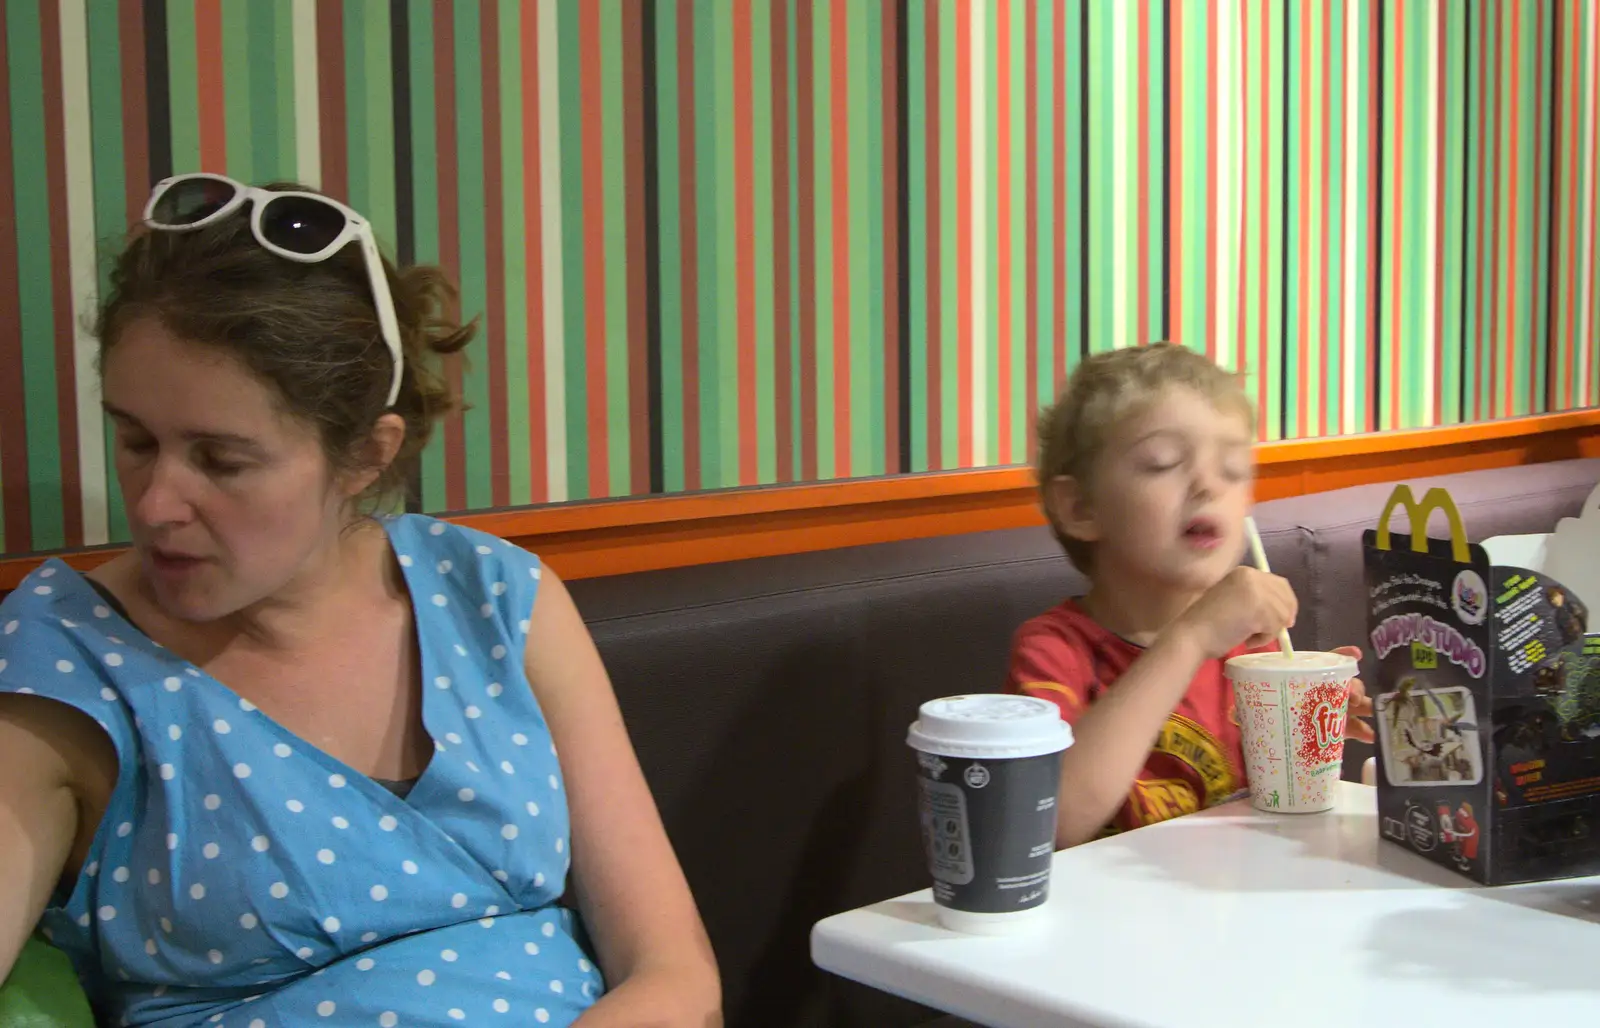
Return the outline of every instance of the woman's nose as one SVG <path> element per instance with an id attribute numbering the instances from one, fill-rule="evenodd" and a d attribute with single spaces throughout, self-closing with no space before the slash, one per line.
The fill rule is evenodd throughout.
<path id="1" fill-rule="evenodd" d="M 134 515 L 140 522 L 149 527 L 183 523 L 192 516 L 192 506 L 186 494 L 185 476 L 177 461 L 158 458 L 151 469 L 150 475 L 131 507 Z"/>

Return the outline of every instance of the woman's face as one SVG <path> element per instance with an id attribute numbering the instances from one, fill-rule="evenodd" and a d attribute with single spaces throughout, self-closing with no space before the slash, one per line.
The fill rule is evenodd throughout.
<path id="1" fill-rule="evenodd" d="M 105 357 L 103 386 L 105 407 L 115 424 L 115 459 L 134 544 L 146 579 L 159 605 L 172 616 L 197 623 L 226 616 L 278 594 L 335 545 L 346 522 L 352 485 L 332 470 L 313 426 L 284 412 L 272 390 L 225 350 L 179 339 L 151 318 L 131 323 Z"/>

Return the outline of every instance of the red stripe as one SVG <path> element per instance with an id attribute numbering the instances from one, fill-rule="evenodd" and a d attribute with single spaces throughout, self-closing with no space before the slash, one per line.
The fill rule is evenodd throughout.
<path id="1" fill-rule="evenodd" d="M 1170 0 L 1168 11 L 1170 50 L 1170 65 L 1168 69 L 1169 110 L 1168 159 L 1168 299 L 1167 341 L 1181 345 L 1184 341 L 1182 329 L 1183 315 L 1183 204 L 1184 130 L 1185 114 L 1183 90 L 1183 3 L 1179 0 Z"/>
<path id="2" fill-rule="evenodd" d="M 774 252 L 774 320 L 777 481 L 785 482 L 795 481 L 792 386 L 793 376 L 791 348 L 795 339 L 791 322 L 793 314 L 790 279 L 791 269 L 789 150 L 791 128 L 788 115 L 788 4 L 775 4 L 772 9 L 772 77 Z"/>
<path id="3" fill-rule="evenodd" d="M 488 352 L 491 495 L 495 507 L 510 504 L 509 436 L 507 402 L 507 348 L 505 306 L 506 301 L 503 223 L 498 213 L 505 208 L 502 193 L 502 140 L 500 124 L 501 101 L 499 82 L 500 47 L 499 7 L 493 3 L 482 7 L 481 37 L 482 51 L 481 79 L 483 95 L 482 128 L 484 143 L 484 173 L 486 290 L 488 299 L 484 312 Z"/>
<path id="4" fill-rule="evenodd" d="M 1516 285 L 1517 251 L 1519 244 L 1518 210 L 1520 157 L 1520 110 L 1521 106 L 1520 55 L 1521 0 L 1510 0 L 1509 17 L 1511 25 L 1511 61 L 1509 78 L 1511 93 L 1509 105 L 1511 149 L 1508 172 L 1508 209 L 1509 219 L 1505 260 L 1505 286 L 1506 302 L 1504 328 L 1503 357 L 1505 364 L 1501 416 L 1511 416 L 1515 410 L 1516 309 L 1517 292 Z"/>
<path id="5" fill-rule="evenodd" d="M 1374 83 L 1369 83 L 1368 112 L 1367 224 L 1366 283 L 1366 366 L 1369 376 L 1377 373 L 1377 342 L 1380 313 L 1377 306 L 1377 276 L 1376 271 L 1378 256 L 1385 249 L 1378 238 L 1378 212 L 1380 201 L 1378 152 L 1381 115 L 1381 99 Z M 1380 5 L 1374 4 L 1370 7 L 1369 28 L 1369 68 L 1380 68 L 1384 53 L 1379 45 Z M 1364 431 L 1375 431 L 1378 419 L 1376 402 L 1368 402 Z"/>
<path id="6" fill-rule="evenodd" d="M 319 144 L 321 167 L 321 191 L 336 198 L 348 200 L 348 181 L 343 0 L 317 0 L 317 45 Z M 443 22 L 449 32 L 450 6 L 446 0 L 434 8 L 435 28 Z M 448 116 L 451 120 L 452 141 L 454 129 L 452 103 Z M 437 58 L 440 48 L 436 35 L 435 52 Z"/>
<path id="7" fill-rule="evenodd" d="M 1335 434 L 1344 434 L 1343 415 L 1347 400 L 1346 392 L 1351 384 L 1347 382 L 1344 372 L 1347 349 L 1345 335 L 1343 294 L 1354 286 L 1340 277 L 1340 296 L 1335 298 L 1336 309 L 1335 332 L 1339 357 L 1338 370 L 1336 374 L 1338 404 L 1333 424 L 1336 429 Z M 1341 187 L 1338 220 L 1341 241 L 1348 238 L 1349 206 L 1347 199 L 1355 183 L 1346 181 Z M 1349 68 L 1349 47 L 1345 18 L 1340 18 L 1338 26 L 1339 53 L 1342 67 L 1346 68 L 1346 74 L 1352 73 Z M 1341 125 L 1341 131 L 1344 136 L 1344 145 L 1351 145 L 1350 133 Z M 1343 112 L 1347 124 L 1351 116 L 1348 112 Z M 1344 256 L 1341 248 L 1341 261 Z"/>
<path id="8" fill-rule="evenodd" d="M 813 9 L 810 3 L 796 4 L 797 160 L 797 222 L 799 227 L 800 381 L 801 422 L 800 429 L 801 458 L 800 479 L 813 482 L 818 476 L 817 431 L 817 408 L 815 211 L 814 145 L 815 141 Z M 683 0 L 684 11 L 690 10 L 691 0 Z"/>
<path id="9" fill-rule="evenodd" d="M 1321 199 L 1320 222 L 1321 245 L 1320 266 L 1321 276 L 1317 331 L 1324 343 L 1321 351 L 1325 375 L 1329 350 L 1339 345 L 1328 336 L 1330 278 L 1329 267 L 1330 245 L 1330 178 L 1331 68 L 1333 57 L 1331 46 L 1331 0 L 1322 0 L 1321 36 L 1322 62 L 1321 97 Z M 1320 403 L 1321 417 L 1318 434 L 1328 436 L 1336 424 L 1325 398 L 1325 389 Z M 1334 378 L 1342 378 L 1342 371 L 1334 371 Z"/>
<path id="10" fill-rule="evenodd" d="M 1064 257 L 1066 250 L 1066 161 L 1065 138 L 1066 133 L 1065 104 L 1066 47 L 1065 40 L 1065 0 L 1055 0 L 1053 27 L 1053 110 L 1054 238 L 1055 270 L 1053 348 L 1055 382 L 1051 385 L 1053 394 L 1066 379 L 1066 289 L 1067 271 Z"/>
<path id="11" fill-rule="evenodd" d="M 221 0 L 195 0 L 195 13 L 197 72 L 196 85 L 198 115 L 200 171 L 223 174 L 227 172 L 227 161 L 224 70 L 222 60 Z"/>
<path id="12" fill-rule="evenodd" d="M 143 18 L 141 8 L 130 3 L 118 5 L 119 36 L 120 40 L 122 137 L 125 186 L 126 221 L 130 226 L 139 220 L 152 185 L 149 179 L 148 129 Z"/>
<path id="13" fill-rule="evenodd" d="M 65 258 L 70 249 L 67 224 L 65 137 L 66 129 L 62 91 L 60 6 L 55 0 L 39 0 L 41 24 L 43 99 L 46 140 L 45 148 L 50 249 L 60 257 L 51 262 L 51 282 L 58 436 L 60 455 L 59 480 L 65 543 L 70 548 L 83 545 L 83 501 L 79 462 L 75 357 L 74 308 L 71 284 L 71 266 Z"/>
<path id="14" fill-rule="evenodd" d="M 1600 288 L 1591 287 L 1590 337 L 1589 345 L 1594 348 L 1593 333 L 1600 333 Z M 1591 219 L 1600 217 L 1600 189 L 1600 173 L 1592 177 L 1589 207 Z M 1600 255 L 1600 225 L 1590 234 L 1590 247 L 1588 265 L 1593 275 L 1598 266 L 1596 257 Z M 1591 73 L 1589 80 L 1589 105 L 1592 110 L 1600 106 L 1600 74 Z M 1585 387 L 1600 390 L 1600 355 L 1591 350 L 1591 376 Z M 1600 165 L 1600 132 L 1591 133 L 1589 159 L 1591 168 Z M 1591 72 L 1600 72 L 1600 68 L 1592 65 Z M 1591 34 L 1591 42 L 1599 41 Z M 1591 395 L 1589 399 L 1593 401 L 1595 397 Z"/>
<path id="15" fill-rule="evenodd" d="M 529 417 L 531 499 L 535 504 L 549 499 L 546 421 L 544 256 L 542 235 L 543 173 L 541 158 L 541 136 L 542 132 L 538 17 L 535 8 L 523 11 L 521 30 L 523 121 L 522 151 L 524 200 L 524 238 L 527 250 L 525 292 L 527 305 Z"/>
<path id="16" fill-rule="evenodd" d="M 1567 130 L 1575 139 L 1569 149 L 1571 157 L 1564 170 L 1566 185 L 1565 215 L 1566 253 L 1563 296 L 1565 301 L 1564 324 L 1565 335 L 1566 407 L 1578 406 L 1584 391 L 1577 382 L 1577 312 L 1575 306 L 1579 282 L 1577 276 L 1577 241 L 1579 226 L 1577 221 L 1579 169 L 1581 165 L 1583 108 L 1578 89 L 1579 82 L 1581 29 L 1579 19 L 1580 5 L 1568 4 L 1563 8 L 1568 18 L 1568 68 L 1573 69 L 1566 75 L 1567 103 Z M 1559 74 L 1555 81 L 1562 82 Z"/>
<path id="17" fill-rule="evenodd" d="M 627 0 L 621 11 L 623 96 L 624 100 L 626 205 L 628 325 L 628 416 L 630 491 L 636 495 L 650 492 L 651 485 L 651 461 L 649 367 L 649 303 L 645 211 L 644 126 L 645 122 L 643 72 L 644 0 Z"/>
<path id="18" fill-rule="evenodd" d="M 601 89 L 600 4 L 580 4 L 578 17 L 582 176 L 584 224 L 585 361 L 589 494 L 592 498 L 611 495 L 609 476 L 609 425 L 607 396 L 605 228 L 608 219 L 604 196 L 603 110 Z"/>
<path id="19" fill-rule="evenodd" d="M 1310 322 L 1310 278 L 1309 269 L 1311 246 L 1310 234 L 1311 214 L 1310 196 L 1311 164 L 1310 148 L 1311 132 L 1306 122 L 1311 110 L 1311 78 L 1308 72 L 1311 62 L 1311 32 L 1302 30 L 1299 34 L 1301 74 L 1299 78 L 1299 138 L 1297 215 L 1298 225 L 1298 278 L 1297 295 L 1298 337 L 1294 342 L 1299 358 L 1297 362 L 1297 405 L 1296 436 L 1302 438 L 1309 434 L 1309 370 L 1310 342 L 1315 337 Z"/>
<path id="20" fill-rule="evenodd" d="M 1222 343 L 1216 336 L 1217 284 L 1218 265 L 1215 259 L 1217 230 L 1218 166 L 1218 84 L 1217 41 L 1218 33 L 1217 6 L 1214 2 L 1207 5 L 1207 39 L 1206 74 L 1207 84 L 1206 127 L 1206 228 L 1205 232 L 1206 272 L 1206 319 L 1205 334 L 1207 355 L 1214 360 L 1218 357 Z"/>
<path id="21" fill-rule="evenodd" d="M 1241 190 L 1238 218 L 1237 277 L 1237 294 L 1236 307 L 1239 317 L 1239 326 L 1236 333 L 1236 367 L 1241 375 L 1247 374 L 1249 354 L 1245 326 L 1248 315 L 1246 304 L 1247 205 L 1243 201 L 1243 193 L 1248 190 L 1247 177 Z M 1249 67 L 1250 18 L 1248 2 L 1240 5 L 1240 37 L 1241 143 L 1239 152 L 1241 175 L 1248 176 L 1246 160 L 1247 144 L 1242 141 L 1252 140 L 1249 102 L 1245 90 L 1249 75 L 1243 70 Z"/>
<path id="22" fill-rule="evenodd" d="M 1012 286 L 1011 247 L 1012 229 L 1012 200 L 1010 184 L 1011 150 L 1012 143 L 1010 125 L 1012 99 L 1010 92 L 1011 31 L 1010 4 L 1000 2 L 996 8 L 996 52 L 997 188 L 997 301 L 998 305 L 997 380 L 993 385 L 997 406 L 995 422 L 999 438 L 997 450 L 999 464 L 1013 463 L 1012 448 L 1013 397 L 1011 392 L 1012 340 L 1013 326 L 1011 308 Z"/>
<path id="23" fill-rule="evenodd" d="M 699 388 L 698 199 L 696 144 L 697 133 L 695 84 L 694 15 L 694 0 L 679 0 L 676 23 L 678 36 L 679 148 L 682 317 L 683 445 L 685 488 L 692 491 L 701 488 L 700 396 Z"/>
<path id="24" fill-rule="evenodd" d="M 437 127 L 436 173 L 438 180 L 439 261 L 453 282 L 460 282 L 459 200 L 457 154 L 456 88 L 453 3 L 443 1 L 434 7 L 434 50 Z M 445 420 L 445 453 L 444 458 L 446 505 L 452 511 L 466 507 L 466 447 L 463 417 L 460 412 Z M 442 363 L 452 396 L 462 396 L 462 359 L 459 354 L 447 356 Z M 343 105 L 341 101 L 339 133 L 340 180 L 337 195 L 345 195 Z M 324 185 L 329 187 L 329 150 L 323 149 Z M 344 80 L 341 64 L 333 66 L 331 76 Z M 319 82 L 319 88 L 326 89 L 326 77 Z"/>
<path id="25" fill-rule="evenodd" d="M 1270 0 L 1262 0 L 1260 35 L 1261 64 L 1259 125 L 1261 134 L 1259 180 L 1260 204 L 1258 215 L 1259 254 L 1258 265 L 1258 310 L 1259 326 L 1256 371 L 1258 409 L 1258 438 L 1268 438 L 1269 386 L 1267 378 L 1270 352 L 1269 317 L 1269 249 L 1271 158 L 1265 137 L 1266 129 L 1270 125 L 1271 73 L 1270 25 Z"/>
<path id="26" fill-rule="evenodd" d="M 1135 322 L 1136 343 L 1143 345 L 1150 342 L 1148 319 L 1149 295 L 1148 238 L 1149 157 L 1148 134 L 1149 102 L 1149 0 L 1137 0 L 1137 38 L 1138 62 L 1136 110 L 1137 155 L 1136 170 L 1136 286 L 1137 306 Z M 1029 79 L 1031 90 L 1032 76 L 1030 72 Z M 1033 219 L 1030 212 L 1030 226 Z"/>
<path id="27" fill-rule="evenodd" d="M 1473 290 L 1474 306 L 1474 321 L 1473 358 L 1475 369 L 1475 385 L 1471 400 L 1472 420 L 1481 420 L 1483 416 L 1483 385 L 1485 371 L 1483 342 L 1484 334 L 1485 279 L 1486 247 L 1484 243 L 1489 231 L 1485 221 L 1485 196 L 1489 186 L 1486 171 L 1489 43 L 1493 32 L 1485 25 L 1483 45 L 1479 48 L 1478 91 L 1475 107 L 1479 118 L 1475 133 L 1477 162 L 1476 183 L 1476 207 L 1475 216 L 1479 239 L 1475 240 L 1476 264 Z M 1469 415 L 1463 410 L 1464 419 Z"/>
<path id="28" fill-rule="evenodd" d="M 1444 200 L 1445 166 L 1445 118 L 1441 115 L 1438 121 L 1434 146 L 1435 174 L 1438 187 L 1436 220 L 1438 227 L 1432 273 L 1434 277 L 1434 371 L 1432 384 L 1433 394 L 1433 424 L 1443 424 L 1443 369 L 1444 365 L 1443 324 L 1444 319 L 1442 269 L 1446 258 L 1443 227 L 1447 216 Z M 1445 75 L 1446 59 L 1444 41 L 1447 37 L 1449 5 L 1440 7 L 1440 23 L 1436 48 L 1436 60 L 1440 68 L 1441 88 Z"/>
<path id="29" fill-rule="evenodd" d="M 899 149 L 895 142 L 899 131 L 899 57 L 895 31 L 897 0 L 881 0 L 881 18 L 885 31 L 881 31 L 884 92 L 881 144 L 884 155 L 884 184 L 882 229 L 884 236 L 884 364 L 885 470 L 890 473 L 899 472 L 901 447 L 900 412 L 903 401 L 900 382 L 901 370 L 900 337 L 902 312 L 900 283 L 901 256 L 899 248 L 899 196 L 900 184 Z"/>
<path id="30" fill-rule="evenodd" d="M 1038 90 L 1037 74 L 1038 2 L 1024 4 L 1025 14 L 1025 202 L 1026 264 L 1025 279 L 1026 299 L 1025 434 L 1027 450 L 1024 459 L 1031 459 L 1035 447 L 1039 389 L 1038 304 L 1039 269 L 1038 236 Z"/>
<path id="31" fill-rule="evenodd" d="M 831 150 L 833 245 L 833 287 L 834 353 L 833 364 L 835 464 L 834 477 L 848 477 L 850 473 L 851 414 L 850 319 L 851 314 L 849 228 L 849 123 L 848 30 L 845 22 L 850 0 L 834 0 L 830 14 L 831 128 L 834 144 Z"/>
<path id="32" fill-rule="evenodd" d="M 929 469 L 936 470 L 945 467 L 942 440 L 942 332 L 941 313 L 943 308 L 941 278 L 941 124 L 939 78 L 939 10 L 937 4 L 924 4 L 925 54 L 926 155 L 926 261 L 927 403 L 927 453 Z"/>
<path id="33" fill-rule="evenodd" d="M 1390 266 L 1391 289 L 1389 295 L 1390 334 L 1388 350 L 1389 366 L 1389 428 L 1401 427 L 1401 351 L 1403 343 L 1402 313 L 1406 305 L 1403 299 L 1402 286 L 1405 263 L 1402 250 L 1405 182 L 1404 168 L 1407 151 L 1403 143 L 1405 124 L 1407 118 L 1404 61 L 1397 58 L 1393 85 L 1394 95 L 1393 116 L 1391 120 L 1392 142 L 1390 153 L 1393 162 L 1392 199 L 1392 214 L 1387 235 L 1389 240 L 1388 252 L 1394 257 Z M 1393 49 L 1398 56 L 1405 53 L 1405 14 L 1404 10 L 1395 12 Z"/>
<path id="34" fill-rule="evenodd" d="M 752 38 L 750 0 L 732 0 L 733 71 L 734 189 L 736 264 L 737 360 L 739 452 L 739 484 L 753 484 L 759 479 L 756 415 L 754 229 L 752 76 L 751 53 Z"/>
<path id="35" fill-rule="evenodd" d="M 1501 110 L 1502 96 L 1501 67 L 1501 26 L 1497 24 L 1493 33 L 1493 75 L 1494 103 L 1492 144 L 1493 190 L 1491 202 L 1492 218 L 1489 251 L 1491 255 L 1489 295 L 1490 309 L 1487 340 L 1480 353 L 1480 359 L 1484 359 L 1488 365 L 1488 409 L 1483 413 L 1490 418 L 1501 415 L 1497 400 L 1499 392 L 1499 357 L 1495 337 L 1500 329 L 1499 305 L 1500 301 L 1500 187 L 1503 159 Z M 1497 11 L 1496 22 L 1504 15 L 1502 9 Z"/>
<path id="36" fill-rule="evenodd" d="M 973 466 L 973 443 L 972 420 L 973 399 L 972 362 L 974 325 L 973 298 L 972 161 L 958 160 L 956 169 L 957 265 L 957 367 L 958 467 Z M 971 0 L 956 0 L 955 85 L 956 107 L 956 153 L 964 155 L 972 153 L 971 109 L 972 86 L 971 51 L 973 45 Z"/>
<path id="37" fill-rule="evenodd" d="M 33 549 L 29 494 L 30 470 L 26 440 L 26 418 L 19 299 L 17 236 L 14 230 L 0 232 L 0 502 L 5 506 L 4 551 L 20 554 Z M 0 225 L 16 226 L 9 75 L 0 72 Z M 9 68 L 7 19 L 0 16 L 0 68 Z"/>

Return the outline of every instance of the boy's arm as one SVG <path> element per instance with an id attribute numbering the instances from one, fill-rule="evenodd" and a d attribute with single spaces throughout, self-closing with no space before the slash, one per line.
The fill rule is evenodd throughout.
<path id="1" fill-rule="evenodd" d="M 1058 792 L 1056 846 L 1061 850 L 1093 839 L 1119 810 L 1156 743 L 1160 729 L 1184 695 L 1206 656 L 1190 632 L 1169 629 L 1118 678 L 1115 688 L 1107 689 L 1091 704 L 1087 701 L 1092 677 L 1087 655 L 1056 635 L 1023 634 L 1013 650 L 1010 678 L 1013 689 L 1056 702 L 1074 729 L 1074 744 L 1063 754 Z"/>

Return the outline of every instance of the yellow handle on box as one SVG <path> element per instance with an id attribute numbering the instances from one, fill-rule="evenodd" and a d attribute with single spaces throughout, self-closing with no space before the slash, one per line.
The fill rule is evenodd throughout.
<path id="1" fill-rule="evenodd" d="M 1391 547 L 1390 521 L 1397 507 L 1404 506 L 1410 519 L 1412 551 L 1419 553 L 1428 553 L 1428 522 L 1432 512 L 1438 509 L 1445 514 L 1450 527 L 1453 558 L 1460 563 L 1471 563 L 1469 544 L 1460 514 L 1450 494 L 1441 487 L 1434 487 L 1428 491 L 1420 502 L 1416 501 L 1408 485 L 1402 484 L 1395 488 L 1382 513 L 1376 540 L 1378 549 L 1388 551 Z"/>

